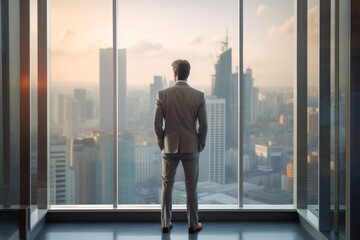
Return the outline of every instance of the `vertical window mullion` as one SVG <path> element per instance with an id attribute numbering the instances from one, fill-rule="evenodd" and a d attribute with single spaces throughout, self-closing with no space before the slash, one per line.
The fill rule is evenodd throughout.
<path id="1" fill-rule="evenodd" d="M 295 42 L 296 46 L 295 59 L 295 72 L 296 70 L 294 89 L 294 142 L 293 144 L 294 148 L 293 152 L 294 156 L 293 181 L 294 179 L 293 190 L 294 196 L 293 200 L 295 209 L 307 209 L 307 46 L 307 1 L 297 0 L 295 3 L 295 35 L 296 33 Z"/>
<path id="2" fill-rule="evenodd" d="M 330 198 L 330 122 L 330 43 L 331 20 L 330 16 L 331 2 L 330 0 L 320 0 L 319 15 L 319 186 L 318 190 L 319 206 L 319 231 L 329 231 L 331 227 Z"/>

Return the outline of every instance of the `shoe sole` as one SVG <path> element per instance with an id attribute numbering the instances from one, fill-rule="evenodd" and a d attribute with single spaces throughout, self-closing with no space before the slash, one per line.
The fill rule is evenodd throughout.
<path id="1" fill-rule="evenodd" d="M 201 228 L 203 227 L 197 229 L 191 228 L 189 228 L 189 233 L 195 233 L 203 229 Z"/>

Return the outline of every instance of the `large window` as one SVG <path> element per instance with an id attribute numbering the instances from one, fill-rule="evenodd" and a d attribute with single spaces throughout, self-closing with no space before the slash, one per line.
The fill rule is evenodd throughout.
<path id="1" fill-rule="evenodd" d="M 294 97 L 293 93 L 294 77 L 294 12 L 293 1 L 275 1 L 269 2 L 244 0 L 244 61 L 243 84 L 243 124 L 244 128 L 243 137 L 243 178 L 244 204 L 293 204 L 293 111 Z"/>
<path id="2" fill-rule="evenodd" d="M 198 187 L 200 204 L 238 204 L 238 76 L 239 8 L 237 0 L 224 2 L 212 1 L 184 1 L 180 4 L 160 1 L 138 1 L 130 3 L 126 1 L 118 1 L 118 47 L 118 128 L 118 204 L 160 204 L 161 178 L 161 152 L 157 146 L 153 128 L 153 115 L 157 91 L 174 85 L 171 62 L 179 58 L 190 60 L 191 68 L 189 85 L 204 92 L 206 97 L 209 128 L 206 147 L 200 155 L 200 177 Z M 52 204 L 109 204 L 113 202 L 113 168 L 112 59 L 113 55 L 112 42 L 112 1 L 93 1 L 53 1 L 51 5 L 51 160 L 50 168 L 51 188 L 50 200 Z M 183 170 L 180 163 L 177 173 L 173 196 L 173 203 L 184 204 L 186 199 Z"/>
<path id="3" fill-rule="evenodd" d="M 71 204 L 113 204 L 113 174 L 112 139 L 107 137 L 112 131 L 112 97 L 112 51 L 103 50 L 112 45 L 112 0 L 106 0 L 74 1 L 70 0 L 53 0 L 51 4 L 50 14 L 51 18 L 51 94 L 51 115 L 50 180 L 50 203 L 58 205 Z M 101 128 L 102 118 L 105 118 L 105 128 Z M 119 117 L 121 120 L 123 112 L 119 112 Z"/>
<path id="4" fill-rule="evenodd" d="M 174 82 L 171 64 L 176 58 L 187 59 L 192 65 L 188 85 L 204 92 L 206 97 L 208 126 L 208 132 L 205 149 L 200 155 L 200 174 L 198 186 L 199 204 L 238 204 L 238 184 L 238 79 L 239 6 L 237 0 L 224 1 L 194 1 L 188 0 L 177 3 L 170 1 L 136 1 L 131 3 L 120 0 L 118 9 L 119 21 L 119 83 L 120 87 L 119 98 L 126 103 L 123 110 L 119 105 L 119 114 L 126 111 L 126 115 L 119 115 L 121 130 L 119 141 L 119 203 L 160 203 L 161 179 L 161 153 L 158 147 L 153 128 L 153 116 L 157 91 L 172 86 Z M 173 194 L 173 203 L 184 204 L 186 200 L 183 168 L 179 163 Z M 128 198 L 121 198 L 122 194 L 128 194 Z"/>
<path id="5" fill-rule="evenodd" d="M 177 58 L 188 59 L 191 65 L 189 84 L 205 93 L 209 128 L 206 147 L 200 155 L 200 177 L 198 187 L 200 204 L 238 204 L 239 174 L 242 180 L 243 192 L 243 204 L 293 204 L 293 175 L 294 33 L 294 12 L 293 1 L 277 1 L 267 4 L 257 1 L 244 1 L 244 35 L 243 56 L 245 69 L 239 69 L 239 1 L 233 0 L 224 2 L 212 1 L 184 1 L 180 4 L 160 1 L 139 1 L 131 2 L 118 0 L 118 130 L 117 191 L 119 204 L 159 204 L 161 187 L 161 153 L 157 146 L 153 128 L 153 113 L 157 91 L 174 85 L 171 62 Z M 62 1 L 54 0 L 51 5 L 51 127 L 50 202 L 55 205 L 82 204 L 112 204 L 114 199 L 113 142 L 113 96 L 112 1 Z M 177 173 L 172 202 L 183 205 L 186 201 L 183 170 L 180 163 Z M 243 155 L 239 156 L 238 142 L 239 136 L 239 104 L 243 105 Z M 243 75 L 243 104 L 239 100 L 239 74 Z M 240 156 L 243 163 L 243 173 L 238 173 Z M 312 106 L 315 113 L 316 106 Z"/>

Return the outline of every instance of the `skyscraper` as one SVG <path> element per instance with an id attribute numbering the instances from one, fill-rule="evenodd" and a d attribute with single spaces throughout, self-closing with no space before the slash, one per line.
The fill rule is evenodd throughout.
<path id="1" fill-rule="evenodd" d="M 243 75 L 243 96 L 244 104 L 243 102 L 244 114 L 244 131 L 247 132 L 250 130 L 251 123 L 253 122 L 253 112 L 254 108 L 253 99 L 254 101 L 253 94 L 253 86 L 252 69 L 249 68 L 248 67 Z"/>
<path id="2" fill-rule="evenodd" d="M 100 120 L 100 130 L 109 133 L 113 131 L 113 76 L 113 48 L 108 48 L 106 49 L 100 49 L 100 80 L 99 84 L 100 92 L 99 106 Z M 127 120 L 126 97 L 126 49 L 119 49 L 118 52 L 118 127 L 119 131 L 127 130 Z"/>
<path id="3" fill-rule="evenodd" d="M 259 110 L 258 112 L 259 104 L 259 88 L 257 87 L 253 87 L 252 96 L 252 120 L 251 118 L 252 123 L 253 123 L 257 122 L 259 115 Z"/>
<path id="4" fill-rule="evenodd" d="M 84 89 L 74 89 L 74 100 L 75 98 L 78 102 L 79 108 L 79 118 L 82 122 L 83 121 L 86 119 L 86 90 Z"/>
<path id="5" fill-rule="evenodd" d="M 315 137 L 313 136 L 318 136 L 318 116 L 319 114 L 318 109 L 313 109 L 315 108 L 308 107 L 307 112 L 307 134 L 310 136 Z"/>
<path id="6" fill-rule="evenodd" d="M 234 104 L 238 98 L 237 94 L 238 78 L 236 74 L 232 75 L 232 49 L 228 47 L 228 39 L 226 35 L 226 41 L 221 43 L 223 44 L 222 53 L 218 57 L 217 63 L 215 65 L 215 75 L 212 76 L 212 96 L 215 96 L 219 98 L 225 99 L 226 103 L 226 140 L 225 144 L 227 149 L 231 147 L 237 147 L 237 128 L 238 122 L 236 119 L 234 122 L 235 111 L 237 111 L 237 104 Z"/>
<path id="7" fill-rule="evenodd" d="M 64 104 L 65 100 L 64 98 L 64 94 L 60 94 L 58 95 L 57 110 L 57 121 L 58 119 L 57 123 L 61 125 L 64 123 Z"/>
<path id="8" fill-rule="evenodd" d="M 273 143 L 269 142 L 268 144 L 255 144 L 255 155 L 257 158 L 258 166 L 258 170 L 267 172 L 270 171 L 277 172 L 281 172 L 282 168 L 282 165 L 284 161 L 284 148 L 281 146 L 274 146 Z"/>
<path id="9" fill-rule="evenodd" d="M 238 96 L 239 76 L 238 72 L 231 74 L 230 89 L 230 95 L 229 112 L 228 116 L 230 120 L 226 122 L 229 126 L 227 134 L 229 134 L 230 143 L 226 144 L 227 148 L 227 149 L 232 148 L 238 149 L 238 119 L 239 121 L 238 112 Z"/>
<path id="10" fill-rule="evenodd" d="M 130 204 L 134 203 L 135 199 L 135 140 L 131 133 L 125 131 L 120 133 L 118 140 L 118 202 L 121 204 Z"/>
<path id="11" fill-rule="evenodd" d="M 75 204 L 96 204 L 103 203 L 103 190 L 104 192 L 103 185 L 102 169 L 103 167 L 102 162 L 99 160 L 98 147 L 96 143 L 93 138 L 75 138 L 71 140 L 70 147 L 70 167 L 72 167 L 74 172 L 74 180 Z"/>
<path id="12" fill-rule="evenodd" d="M 67 140 L 65 136 L 59 136 L 58 134 L 52 133 L 51 139 L 50 160 L 51 161 L 50 168 L 50 204 L 74 204 L 74 186 L 72 181 L 71 183 L 71 175 L 69 160 L 70 159 L 69 154 L 70 147 L 69 144 L 69 140 Z"/>
<path id="13" fill-rule="evenodd" d="M 154 81 L 151 85 L 150 83 L 150 116 L 151 114 L 151 117 L 154 112 L 155 105 L 156 101 L 157 92 L 163 88 L 163 81 L 161 76 L 154 76 Z"/>
<path id="14" fill-rule="evenodd" d="M 78 100 L 71 98 L 67 98 L 65 101 L 64 108 L 65 112 L 64 117 L 64 135 L 69 139 L 76 137 L 78 137 L 79 131 L 78 125 L 79 123 L 79 105 Z"/>
<path id="15" fill-rule="evenodd" d="M 102 186 L 104 193 L 104 198 L 103 202 L 106 204 L 110 204 L 113 203 L 113 181 L 114 183 L 113 174 L 113 168 L 114 164 L 113 159 L 113 141 L 112 136 L 104 133 L 103 132 L 93 131 L 92 136 L 98 147 L 98 154 L 99 158 L 102 163 L 102 178 L 103 186 Z"/>
<path id="16" fill-rule="evenodd" d="M 314 205 L 318 204 L 318 179 L 319 175 L 318 168 L 318 153 L 316 152 L 312 152 L 312 153 L 307 155 L 307 179 L 308 185 L 307 183 L 308 199 L 308 204 Z"/>
<path id="17" fill-rule="evenodd" d="M 205 151 L 206 157 L 206 162 L 200 162 L 200 167 L 203 169 L 207 169 L 209 181 L 214 182 L 221 184 L 225 184 L 225 143 L 226 115 L 226 100 L 214 97 L 206 97 L 206 107 L 207 115 L 208 131 L 207 135 Z"/>
<path id="18" fill-rule="evenodd" d="M 158 148 L 159 147 L 153 146 L 148 146 L 144 145 L 146 146 L 136 146 L 135 149 L 135 183 L 142 185 L 148 183 L 150 179 L 151 180 L 155 178 L 159 178 L 160 175 L 161 177 L 161 153 Z"/>

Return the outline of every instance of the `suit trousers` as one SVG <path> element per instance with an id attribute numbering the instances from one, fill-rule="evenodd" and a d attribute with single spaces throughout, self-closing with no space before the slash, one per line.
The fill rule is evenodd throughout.
<path id="1" fill-rule="evenodd" d="M 172 215 L 172 194 L 174 181 L 177 167 L 180 160 L 183 166 L 185 177 L 185 184 L 187 196 L 187 211 L 188 223 L 189 227 L 194 227 L 198 225 L 198 208 L 197 187 L 199 172 L 199 153 L 163 153 L 162 160 L 162 180 L 161 203 L 161 223 L 163 227 L 168 227 L 170 223 Z"/>

